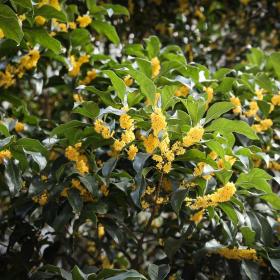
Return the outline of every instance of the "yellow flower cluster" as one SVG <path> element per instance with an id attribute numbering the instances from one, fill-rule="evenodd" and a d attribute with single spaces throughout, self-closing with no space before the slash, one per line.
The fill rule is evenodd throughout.
<path id="1" fill-rule="evenodd" d="M 158 76 L 160 72 L 161 67 L 159 59 L 157 57 L 153 57 L 155 58 L 152 58 L 151 62 L 152 70 L 152 78 L 154 78 Z"/>
<path id="2" fill-rule="evenodd" d="M 122 134 L 121 135 L 121 139 L 116 139 L 113 145 L 113 151 L 118 152 L 119 152 L 128 144 L 135 140 L 134 127 L 134 121 L 127 113 L 121 115 L 119 120 L 120 126 L 124 130 Z M 138 150 L 136 146 L 132 145 L 129 149 L 128 151 L 129 159 L 133 160 L 135 157 Z"/>
<path id="3" fill-rule="evenodd" d="M 128 152 L 127 152 L 129 160 L 134 160 L 135 157 L 138 151 L 138 149 L 135 145 L 131 145 L 129 148 Z"/>
<path id="4" fill-rule="evenodd" d="M 195 176 L 199 176 L 203 174 L 204 168 L 206 165 L 206 163 L 204 162 L 199 162 L 195 168 L 193 174 Z M 208 174 L 210 175 L 206 175 L 202 176 L 205 180 L 210 180 L 212 176 L 212 174 Z"/>
<path id="5" fill-rule="evenodd" d="M 248 117 L 252 117 L 256 116 L 257 113 L 259 109 L 258 105 L 256 101 L 251 101 L 249 105 L 249 110 L 244 114 Z"/>
<path id="6" fill-rule="evenodd" d="M 84 101 L 83 97 L 79 94 L 74 94 L 73 97 L 74 101 L 80 103 L 84 102 Z"/>
<path id="7" fill-rule="evenodd" d="M 236 158 L 233 156 L 226 155 L 225 154 L 224 159 L 219 159 L 217 162 L 218 168 L 220 169 L 224 169 L 226 167 L 226 163 L 227 163 L 231 166 L 236 162 Z"/>
<path id="8" fill-rule="evenodd" d="M 126 75 L 123 79 L 123 80 L 127 87 L 131 86 L 133 84 L 133 80 L 130 75 Z"/>
<path id="9" fill-rule="evenodd" d="M 255 92 L 256 95 L 258 100 L 263 100 L 263 97 L 264 89 L 257 89 Z"/>
<path id="10" fill-rule="evenodd" d="M 203 87 L 203 90 L 206 92 L 207 96 L 207 101 L 208 105 L 213 99 L 214 93 L 214 91 L 212 87 Z"/>
<path id="11" fill-rule="evenodd" d="M 96 120 L 94 124 L 94 128 L 97 133 L 101 134 L 104 139 L 108 139 L 112 137 L 114 133 L 112 132 L 111 134 L 110 129 L 107 125 L 106 127 L 105 123 L 101 120 L 99 119 L 97 120 Z"/>
<path id="12" fill-rule="evenodd" d="M 84 16 L 79 16 L 76 21 L 78 22 L 80 27 L 83 28 L 87 27 L 92 21 L 91 17 L 88 15 L 82 15 Z"/>
<path id="13" fill-rule="evenodd" d="M 197 212 L 193 215 L 191 216 L 190 220 L 194 222 L 196 224 L 198 224 L 203 218 L 204 213 L 204 209 L 201 210 Z"/>
<path id="14" fill-rule="evenodd" d="M 272 169 L 279 171 L 280 171 L 280 163 L 279 163 L 275 161 L 270 161 L 269 164 L 269 168 Z"/>
<path id="15" fill-rule="evenodd" d="M 75 162 L 76 165 L 76 169 L 82 174 L 88 173 L 89 171 L 88 160 L 86 156 L 81 154 L 79 150 L 82 144 L 80 143 L 78 143 L 73 146 L 68 146 L 65 151 L 65 154 L 66 158 L 70 160 Z"/>
<path id="16" fill-rule="evenodd" d="M 3 30 L 0 28 L 0 39 L 4 38 L 5 35 L 4 34 Z"/>
<path id="17" fill-rule="evenodd" d="M 73 189 L 77 189 L 79 192 L 84 201 L 89 202 L 89 201 L 93 201 L 94 199 L 91 193 L 83 186 L 82 186 L 81 182 L 77 179 L 72 179 L 71 182 L 71 186 Z M 69 188 L 64 188 L 60 195 L 64 197 L 68 197 L 68 194 Z"/>
<path id="18" fill-rule="evenodd" d="M 72 66 L 68 73 L 71 77 L 75 77 L 80 73 L 80 69 L 82 65 L 88 62 L 89 62 L 89 56 L 87 55 L 83 55 L 78 58 L 78 60 L 77 61 L 74 55 L 71 55 L 70 60 L 71 66 Z"/>
<path id="19" fill-rule="evenodd" d="M 40 206 L 45 206 L 47 204 L 48 200 L 48 192 L 45 190 L 41 195 L 33 197 L 32 200 L 36 203 L 40 204 Z"/>
<path id="20" fill-rule="evenodd" d="M 151 117 L 151 122 L 154 135 L 154 136 L 158 136 L 159 132 L 166 129 L 167 123 L 166 124 L 166 119 L 162 112 L 160 108 L 155 108 L 154 112 L 152 113 L 150 119 Z"/>
<path id="21" fill-rule="evenodd" d="M 236 107 L 233 109 L 233 113 L 236 114 L 240 114 L 241 112 L 241 103 L 239 98 L 234 96 L 233 95 L 230 99 L 230 102 Z"/>
<path id="22" fill-rule="evenodd" d="M 204 209 L 210 206 L 214 206 L 218 205 L 218 203 L 229 201 L 236 191 L 236 187 L 233 183 L 229 182 L 224 186 L 220 188 L 215 192 L 213 194 L 202 196 L 198 196 L 195 201 L 190 207 L 192 209 Z M 187 201 L 187 205 L 189 205 L 189 197 L 185 200 Z"/>
<path id="23" fill-rule="evenodd" d="M 228 258 L 226 259 L 243 260 L 251 260 L 259 262 L 262 261 L 261 258 L 258 257 L 255 249 L 242 249 L 234 247 L 232 249 L 225 247 L 217 250 L 217 253 L 223 257 Z"/>
<path id="24" fill-rule="evenodd" d="M 280 92 L 279 90 L 278 95 L 274 95 L 271 100 L 271 103 L 275 106 L 280 106 Z"/>
<path id="25" fill-rule="evenodd" d="M 58 10 L 61 10 L 60 3 L 59 5 L 59 0 L 40 0 L 37 5 L 39 6 L 37 7 L 40 7 L 44 5 L 49 5 L 53 7 Z"/>
<path id="26" fill-rule="evenodd" d="M 100 188 L 100 190 L 104 196 L 108 196 L 109 194 L 109 190 L 107 185 L 106 184 L 102 184 Z"/>
<path id="27" fill-rule="evenodd" d="M 18 133 L 24 131 L 25 127 L 24 123 L 20 122 L 17 122 L 15 126 L 16 133 L 17 131 Z"/>
<path id="28" fill-rule="evenodd" d="M 0 152 L 0 164 L 2 164 L 5 159 L 11 159 L 12 155 L 10 151 L 8 150 L 3 150 L 1 151 Z"/>
<path id="29" fill-rule="evenodd" d="M 256 132 L 260 132 L 268 130 L 273 124 L 273 121 L 270 119 L 263 119 L 265 120 L 261 120 L 259 124 L 252 125 L 252 127 Z"/>
<path id="30" fill-rule="evenodd" d="M 189 87 L 188 87 L 184 85 L 182 86 L 178 89 L 176 90 L 175 95 L 175 96 L 180 97 L 187 97 L 189 93 L 190 90 Z"/>
<path id="31" fill-rule="evenodd" d="M 38 15 L 40 16 L 36 16 L 35 19 L 35 23 L 40 26 L 44 25 L 46 22 L 47 21 L 45 17 Z"/>
<path id="32" fill-rule="evenodd" d="M 160 142 L 159 143 L 159 139 L 152 134 L 149 134 L 148 137 L 144 137 L 144 139 L 143 143 L 147 153 L 153 153 L 153 152 L 158 146 Z"/>
<path id="33" fill-rule="evenodd" d="M 93 70 L 91 70 L 87 71 L 86 77 L 78 82 L 80 83 L 78 84 L 83 85 L 87 85 L 91 83 L 91 81 L 93 81 L 96 77 L 97 76 L 96 71 L 94 68 Z"/>
<path id="34" fill-rule="evenodd" d="M 20 61 L 19 65 L 15 66 L 8 64 L 5 70 L 5 72 L 0 71 L 0 87 L 8 88 L 9 87 L 15 84 L 16 79 L 16 75 L 18 78 L 22 78 L 22 77 L 26 71 L 36 67 L 38 61 L 40 57 L 40 54 L 38 50 L 32 49 L 34 50 L 29 51 L 29 53 L 23 56 L 20 60 Z"/>
<path id="35" fill-rule="evenodd" d="M 196 143 L 200 142 L 202 138 L 204 133 L 204 129 L 202 127 L 198 126 L 194 127 L 192 127 L 188 132 L 186 136 L 183 137 L 183 145 L 186 147 L 188 147 Z"/>

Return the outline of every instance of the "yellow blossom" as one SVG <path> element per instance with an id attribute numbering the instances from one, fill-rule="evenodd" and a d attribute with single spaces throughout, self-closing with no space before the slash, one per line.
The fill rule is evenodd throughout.
<path id="1" fill-rule="evenodd" d="M 157 57 L 153 57 L 155 58 L 152 58 L 151 62 L 152 68 L 152 78 L 154 78 L 158 76 L 160 72 L 160 70 L 161 68 L 159 59 Z"/>
<path id="2" fill-rule="evenodd" d="M 245 115 L 248 117 L 252 117 L 256 116 L 257 113 L 259 109 L 258 105 L 256 101 L 251 101 L 249 105 L 249 111 L 245 112 Z"/>
<path id="3" fill-rule="evenodd" d="M 16 133 L 17 131 L 18 133 L 24 131 L 25 127 L 24 123 L 20 122 L 17 122 L 15 126 Z"/>
<path id="4" fill-rule="evenodd" d="M 146 194 L 150 195 L 155 191 L 155 187 L 148 186 L 145 191 Z"/>
<path id="5" fill-rule="evenodd" d="M 147 209 L 150 205 L 148 202 L 143 199 L 141 199 L 141 206 L 143 209 Z"/>
<path id="6" fill-rule="evenodd" d="M 274 95 L 271 100 L 271 103 L 275 106 L 280 106 L 280 93 L 279 91 L 278 95 Z"/>
<path id="7" fill-rule="evenodd" d="M 162 170 L 163 168 L 163 172 L 165 173 L 169 173 L 171 170 L 171 166 L 172 168 L 171 163 L 172 162 L 168 162 L 164 164 Z"/>
<path id="8" fill-rule="evenodd" d="M 192 221 L 196 224 L 197 224 L 203 219 L 204 209 L 201 210 L 197 212 L 193 215 L 191 216 L 190 220 Z"/>
<path id="9" fill-rule="evenodd" d="M 154 136 L 158 136 L 159 132 L 165 129 L 167 125 L 165 116 L 162 113 L 160 108 L 156 108 L 154 112 L 151 115 L 152 130 L 153 129 Z"/>
<path id="10" fill-rule="evenodd" d="M 120 152 L 125 146 L 125 142 L 117 139 L 117 141 L 116 139 L 113 145 L 113 149 L 118 152 Z"/>
<path id="11" fill-rule="evenodd" d="M 204 168 L 206 165 L 207 164 L 203 162 L 199 162 L 195 168 L 194 171 L 193 175 L 195 176 L 199 176 L 203 174 Z M 202 177 L 206 180 L 210 180 L 212 176 L 210 173 L 209 175 L 205 175 Z"/>
<path id="12" fill-rule="evenodd" d="M 72 146 L 68 146 L 65 151 L 65 154 L 66 158 L 72 161 L 77 161 L 79 156 L 80 155 L 78 150 Z"/>
<path id="13" fill-rule="evenodd" d="M 241 103 L 239 98 L 234 96 L 233 95 L 230 99 L 230 101 L 235 107 L 233 110 L 234 114 L 238 114 L 241 113 Z"/>
<path id="14" fill-rule="evenodd" d="M 225 167 L 225 163 L 229 163 L 231 167 L 234 163 L 235 163 L 236 159 L 235 157 L 227 155 L 226 156 L 225 154 L 224 159 L 219 159 L 217 163 L 219 169 L 224 169 Z"/>
<path id="15" fill-rule="evenodd" d="M 74 22 L 69 22 L 68 24 L 70 29 L 76 29 L 76 23 Z"/>
<path id="16" fill-rule="evenodd" d="M 3 30 L 0 28 L 0 39 L 4 38 L 5 35 L 4 34 Z"/>
<path id="17" fill-rule="evenodd" d="M 186 147 L 188 147 L 196 143 L 200 142 L 202 138 L 204 133 L 204 129 L 202 127 L 198 126 L 191 128 L 187 134 L 183 139 L 183 145 Z"/>
<path id="18" fill-rule="evenodd" d="M 47 191 L 44 191 L 41 195 L 33 197 L 32 200 L 36 203 L 40 204 L 40 206 L 45 206 L 47 204 L 48 200 L 48 195 Z"/>
<path id="19" fill-rule="evenodd" d="M 258 100 L 263 100 L 263 97 L 264 89 L 259 89 L 255 91 L 256 97 L 257 95 Z"/>
<path id="20" fill-rule="evenodd" d="M 0 164 L 2 164 L 5 159 L 11 159 L 12 155 L 10 151 L 6 149 L 7 150 L 4 150 L 0 151 Z"/>
<path id="21" fill-rule="evenodd" d="M 84 101 L 83 97 L 79 94 L 75 94 L 74 93 L 73 98 L 75 101 L 76 102 L 80 103 L 84 102 Z"/>
<path id="22" fill-rule="evenodd" d="M 84 16 L 79 16 L 76 21 L 78 22 L 80 27 L 83 28 L 87 27 L 92 21 L 91 17 L 88 15 L 82 15 Z"/>
<path id="23" fill-rule="evenodd" d="M 87 73 L 86 77 L 82 80 L 79 81 L 79 84 L 87 85 L 91 83 L 91 81 L 93 81 L 96 77 L 96 71 L 94 68 L 93 70 L 87 71 Z"/>
<path id="24" fill-rule="evenodd" d="M 258 257 L 255 249 L 242 249 L 234 247 L 232 249 L 225 247 L 217 250 L 217 253 L 224 257 L 228 259 L 243 260 L 248 260 L 259 261 L 260 259 Z"/>
<path id="25" fill-rule="evenodd" d="M 103 237 L 105 234 L 105 229 L 103 225 L 99 224 L 98 227 L 98 237 L 99 239 L 103 238 Z"/>
<path id="26" fill-rule="evenodd" d="M 40 16 L 36 16 L 35 18 L 35 22 L 36 24 L 41 26 L 45 24 L 46 22 L 46 18 L 42 16 L 38 15 Z"/>
<path id="27" fill-rule="evenodd" d="M 109 127 L 106 126 L 103 121 L 98 119 L 98 120 L 95 121 L 94 128 L 97 133 L 101 134 L 104 139 L 108 139 L 112 137 L 113 135 L 113 131 L 111 134 Z"/>
<path id="28" fill-rule="evenodd" d="M 203 87 L 203 90 L 206 92 L 207 96 L 207 103 L 210 103 L 213 99 L 214 91 L 212 87 Z"/>
<path id="29" fill-rule="evenodd" d="M 131 130 L 129 129 L 133 129 L 133 125 L 134 121 L 128 114 L 122 114 L 120 117 L 119 121 L 120 123 L 120 127 L 124 129 Z"/>
<path id="30" fill-rule="evenodd" d="M 25 20 L 26 20 L 26 15 L 24 14 L 20 15 L 18 17 L 21 23 Z"/>
<path id="31" fill-rule="evenodd" d="M 126 75 L 123 80 L 127 87 L 129 87 L 133 84 L 133 80 L 130 75 Z"/>
<path id="32" fill-rule="evenodd" d="M 233 183 L 229 182 L 224 186 L 220 188 L 215 192 L 212 194 L 197 197 L 195 201 L 190 207 L 192 209 L 200 209 L 200 208 L 204 209 L 210 206 L 215 206 L 219 203 L 229 201 L 236 191 L 235 185 Z"/>
<path id="33" fill-rule="evenodd" d="M 129 148 L 128 153 L 127 151 L 128 157 L 129 160 L 134 160 L 135 157 L 138 151 L 138 149 L 135 145 L 131 145 Z"/>
<path id="34" fill-rule="evenodd" d="M 49 5 L 53 7 L 58 10 L 61 10 L 60 3 L 59 5 L 59 0 L 40 0 L 37 5 L 39 6 L 37 7 L 40 7 L 44 5 Z"/>
<path id="35" fill-rule="evenodd" d="M 100 188 L 100 190 L 104 196 L 108 196 L 109 192 L 108 186 L 104 184 L 102 184 Z"/>
<path id="36" fill-rule="evenodd" d="M 158 147 L 159 143 L 159 142 L 158 138 L 153 135 L 154 134 L 148 134 L 150 135 L 146 138 L 144 138 L 144 142 L 143 143 L 147 153 L 153 153 L 154 150 Z"/>
<path id="37" fill-rule="evenodd" d="M 268 130 L 273 124 L 273 121 L 270 119 L 263 119 L 265 120 L 261 120 L 259 124 L 252 125 L 252 127 L 255 131 L 260 132 Z"/>
<path id="38" fill-rule="evenodd" d="M 77 161 L 76 162 L 76 169 L 82 174 L 88 173 L 89 172 L 89 168 L 87 159 L 84 155 L 80 155 L 82 156 L 79 156 Z"/>
<path id="39" fill-rule="evenodd" d="M 80 56 L 78 60 L 77 61 L 74 55 L 71 55 L 70 59 L 71 67 L 73 67 L 69 70 L 68 74 L 72 77 L 76 77 L 80 72 L 80 68 L 81 66 L 89 61 L 89 56 L 87 55 Z"/>
<path id="40" fill-rule="evenodd" d="M 0 71 L 0 87 L 8 88 L 13 85 L 14 85 L 16 81 L 15 78 L 15 71 L 14 67 L 8 64 L 4 72 Z"/>
<path id="41" fill-rule="evenodd" d="M 131 130 L 126 130 L 125 131 L 123 134 L 122 132 L 121 139 L 125 144 L 127 144 L 135 140 L 135 136 L 133 131 Z"/>
<path id="42" fill-rule="evenodd" d="M 40 58 L 40 52 L 38 50 L 34 49 L 30 51 L 29 52 L 29 53 L 22 57 L 20 61 L 19 71 L 24 69 L 29 70 L 37 66 L 38 61 Z"/>
<path id="43" fill-rule="evenodd" d="M 182 86 L 178 89 L 176 90 L 175 95 L 175 96 L 180 97 L 187 97 L 189 93 L 190 90 L 189 87 L 188 87 L 184 85 Z"/>
<path id="44" fill-rule="evenodd" d="M 177 141 L 172 145 L 172 151 L 173 151 L 175 155 L 183 155 L 185 153 L 185 149 L 183 147 L 181 142 Z"/>

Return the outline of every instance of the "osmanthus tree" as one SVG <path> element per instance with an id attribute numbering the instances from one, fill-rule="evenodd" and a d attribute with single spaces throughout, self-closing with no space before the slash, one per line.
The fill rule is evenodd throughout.
<path id="1" fill-rule="evenodd" d="M 41 1 L 37 3 L 13 0 L 0 5 L 0 25 L 2 37 L 0 45 L 1 61 L 0 83 L 1 91 L 0 158 L 1 228 L 1 278 L 10 279 L 199 279 L 278 279 L 280 270 L 279 257 L 279 216 L 280 202 L 278 194 L 279 170 L 279 110 L 280 103 L 279 84 L 280 54 L 275 52 L 269 56 L 254 48 L 248 56 L 248 61 L 232 69 L 224 68 L 212 73 L 203 65 L 188 62 L 177 45 L 162 47 L 158 37 L 149 37 L 143 45 L 125 46 L 120 60 L 101 53 L 98 37 L 104 35 L 116 45 L 120 39 L 108 19 L 121 14 L 127 15 L 127 10 L 119 5 L 98 4 L 94 1 Z"/>

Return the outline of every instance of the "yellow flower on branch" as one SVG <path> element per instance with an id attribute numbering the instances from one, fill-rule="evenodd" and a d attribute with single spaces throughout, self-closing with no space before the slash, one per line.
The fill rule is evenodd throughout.
<path id="1" fill-rule="evenodd" d="M 234 96 L 233 95 L 230 99 L 230 102 L 236 107 L 233 109 L 233 113 L 236 114 L 240 114 L 241 112 L 241 103 L 239 98 Z"/>
<path id="2" fill-rule="evenodd" d="M 79 24 L 80 27 L 83 28 L 87 27 L 92 21 L 91 17 L 88 15 L 82 15 L 84 16 L 79 16 L 76 20 Z"/>
<path id="3" fill-rule="evenodd" d="M 119 121 L 120 123 L 120 127 L 124 129 L 131 130 L 129 129 L 133 129 L 134 120 L 127 114 L 122 114 L 120 117 Z"/>
<path id="4" fill-rule="evenodd" d="M 160 142 L 159 142 L 158 138 L 153 135 L 154 134 L 148 134 L 150 135 L 146 138 L 144 138 L 144 143 L 143 143 L 147 153 L 153 153 L 153 152 L 158 146 Z"/>
<path id="5" fill-rule="evenodd" d="M 18 133 L 24 131 L 25 127 L 24 123 L 20 122 L 17 122 L 15 126 L 16 133 L 17 131 Z"/>
<path id="6" fill-rule="evenodd" d="M 133 84 L 133 80 L 130 75 L 126 75 L 123 79 L 123 80 L 127 87 L 131 86 Z"/>
<path id="7" fill-rule="evenodd" d="M 243 249 L 234 247 L 232 249 L 225 247 L 217 250 L 217 253 L 223 257 L 228 258 L 226 259 L 243 260 L 251 260 L 259 262 L 263 262 L 263 260 L 257 256 L 257 253 L 255 249 Z"/>
<path id="8" fill-rule="evenodd" d="M 159 59 L 157 57 L 153 57 L 155 58 L 152 58 L 151 62 L 152 68 L 152 78 L 154 78 L 158 76 L 160 72 L 161 67 Z"/>
<path id="9" fill-rule="evenodd" d="M 156 108 L 152 114 L 151 115 L 151 119 L 152 127 L 154 135 L 154 136 L 158 136 L 159 132 L 166 129 L 167 124 L 165 116 L 162 113 L 160 108 Z"/>
<path id="10" fill-rule="evenodd" d="M 35 19 L 35 23 L 40 26 L 44 25 L 46 22 L 47 21 L 45 17 L 38 15 L 40 16 L 36 16 Z"/>
<path id="11" fill-rule="evenodd" d="M 186 136 L 183 137 L 183 145 L 186 147 L 188 147 L 196 143 L 200 142 L 202 138 L 204 133 L 204 129 L 202 127 L 198 126 L 194 127 L 192 127 L 188 132 Z"/>
<path id="12" fill-rule="evenodd" d="M 0 164 L 3 163 L 4 160 L 7 159 L 11 159 L 12 155 L 10 151 L 6 149 L 7 150 L 4 150 L 0 151 Z"/>

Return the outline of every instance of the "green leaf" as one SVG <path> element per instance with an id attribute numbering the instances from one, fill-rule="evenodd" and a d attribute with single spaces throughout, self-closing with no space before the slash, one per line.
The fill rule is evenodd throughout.
<path id="1" fill-rule="evenodd" d="M 147 280 L 147 278 L 135 270 L 129 270 L 129 271 L 121 273 L 115 276 L 107 278 L 104 279 L 108 280 L 138 280 L 143 279 Z"/>
<path id="2" fill-rule="evenodd" d="M 265 57 L 263 51 L 257 48 L 253 48 L 249 50 L 251 51 L 249 52 L 251 53 L 247 54 L 247 59 L 250 63 L 254 65 L 261 66 L 261 64 L 263 61 Z"/>
<path id="3" fill-rule="evenodd" d="M 30 0 L 13 0 L 10 2 L 12 2 L 18 6 L 19 6 L 26 9 L 31 10 L 33 10 L 32 1 Z"/>
<path id="4" fill-rule="evenodd" d="M 270 204 L 271 204 L 272 207 L 277 210 L 280 210 L 280 198 L 277 194 L 273 193 L 271 193 L 266 195 L 260 196 L 260 198 L 265 200 L 266 201 Z"/>
<path id="5" fill-rule="evenodd" d="M 103 8 L 104 6 L 108 11 L 110 8 L 113 12 L 113 14 L 118 15 L 124 15 L 129 16 L 129 12 L 126 7 L 123 6 L 118 4 L 103 4 Z"/>
<path id="6" fill-rule="evenodd" d="M 158 56 L 160 51 L 161 45 L 161 44 L 158 37 L 156 36 L 151 36 L 147 39 L 145 39 L 146 45 L 147 45 L 146 48 L 148 52 L 149 58 L 151 59 Z"/>
<path id="7" fill-rule="evenodd" d="M 154 264 L 150 264 L 148 267 L 148 273 L 151 280 L 161 280 L 165 279 L 168 274 L 170 271 L 170 266 L 168 264 L 164 264 L 160 265 L 159 266 Z"/>
<path id="8" fill-rule="evenodd" d="M 201 120 L 205 112 L 206 108 L 205 102 L 202 100 L 185 99 L 181 99 L 182 104 L 183 103 L 187 110 L 191 118 L 193 123 L 191 124 L 194 126 Z"/>
<path id="9" fill-rule="evenodd" d="M 4 135 L 6 137 L 8 137 L 10 135 L 9 131 L 5 125 L 0 123 L 0 133 Z M 1 144 L 0 146 L 1 148 Z"/>
<path id="10" fill-rule="evenodd" d="M 229 92 L 232 88 L 233 82 L 234 84 L 235 79 L 230 77 L 224 77 L 222 80 L 221 84 L 215 89 L 216 92 L 220 92 L 225 93 Z"/>
<path id="11" fill-rule="evenodd" d="M 223 212 L 227 215 L 234 225 L 237 226 L 239 221 L 238 217 L 232 206 L 233 205 L 231 205 L 227 203 L 220 203 L 219 206 L 219 208 L 221 208 Z"/>
<path id="12" fill-rule="evenodd" d="M 80 29 L 78 28 L 70 32 L 70 37 L 71 43 L 73 47 L 82 46 L 86 45 L 86 44 L 90 43 L 90 34 L 88 30 L 86 29 Z"/>
<path id="13" fill-rule="evenodd" d="M 5 181 L 8 187 L 11 194 L 12 195 L 14 195 L 18 193 L 22 185 L 21 171 L 20 170 L 18 165 L 15 165 L 13 161 L 9 160 L 7 164 L 6 165 L 5 171 L 4 173 Z"/>
<path id="14" fill-rule="evenodd" d="M 95 102 L 89 101 L 87 102 L 83 102 L 81 106 L 78 107 L 73 110 L 73 113 L 77 113 L 89 118 L 94 119 L 98 116 L 99 112 L 99 108 L 97 104 Z"/>
<path id="15" fill-rule="evenodd" d="M 221 134 L 225 133 L 225 134 L 234 132 L 237 133 L 244 135 L 250 139 L 255 140 L 259 139 L 258 138 L 255 132 L 246 122 L 237 120 L 231 120 L 223 118 L 221 118 L 214 120 L 206 129 L 206 131 L 217 131 L 221 133 Z"/>
<path id="16" fill-rule="evenodd" d="M 56 135 L 61 136 L 59 135 L 64 135 L 68 134 L 68 132 L 83 126 L 83 123 L 79 121 L 75 120 L 71 121 L 70 121 L 65 124 L 60 125 L 52 130 L 51 135 L 51 136 Z"/>
<path id="17" fill-rule="evenodd" d="M 242 234 L 244 239 L 245 239 L 245 244 L 248 246 L 252 246 L 252 245 L 255 241 L 255 237 L 256 233 L 250 228 L 246 226 L 242 227 L 241 226 L 240 230 Z"/>
<path id="18" fill-rule="evenodd" d="M 113 71 L 109 70 L 104 70 L 103 73 L 105 73 L 110 79 L 112 83 L 114 88 L 116 91 L 119 98 L 123 101 L 125 96 L 126 90 L 126 86 L 123 80 L 116 75 Z"/>
<path id="19" fill-rule="evenodd" d="M 136 70 L 131 69 L 130 68 L 129 73 L 138 83 L 142 92 L 148 99 L 151 103 L 152 104 L 154 104 L 155 100 L 156 87 L 152 80 L 147 77 L 146 75 L 141 72 Z"/>
<path id="20" fill-rule="evenodd" d="M 68 195 L 67 197 L 70 204 L 75 214 L 80 214 L 81 211 L 83 206 L 83 201 L 78 190 L 74 189 L 70 189 L 69 191 L 68 189 Z"/>
<path id="21" fill-rule="evenodd" d="M 65 14 L 63 12 L 59 11 L 55 8 L 52 6 L 48 5 L 44 5 L 38 9 L 35 10 L 35 16 L 39 16 L 38 15 L 42 16 L 47 19 L 50 19 L 55 18 L 63 22 L 67 22 L 67 18 Z"/>
<path id="22" fill-rule="evenodd" d="M 140 58 L 136 58 L 136 61 L 141 72 L 143 72 L 147 77 L 151 77 L 152 75 L 152 71 L 151 62 L 146 59 Z"/>
<path id="23" fill-rule="evenodd" d="M 57 40 L 49 35 L 45 29 L 41 28 L 32 29 L 24 29 L 26 38 L 27 36 L 28 41 L 32 42 L 34 46 L 37 43 L 41 45 L 43 47 L 53 51 L 53 52 L 57 54 L 61 52 L 61 47 L 62 49 L 61 43 Z"/>
<path id="24" fill-rule="evenodd" d="M 171 201 L 171 205 L 173 209 L 177 215 L 178 217 L 179 215 L 179 213 L 185 198 L 186 198 L 188 191 L 187 189 L 178 189 L 172 194 Z"/>
<path id="25" fill-rule="evenodd" d="M 1 149 L 8 144 L 13 140 L 14 140 L 15 136 L 11 135 L 13 136 L 10 136 L 0 140 L 0 147 Z"/>
<path id="26" fill-rule="evenodd" d="M 90 174 L 88 174 L 84 176 L 79 176 L 79 179 L 87 189 L 89 192 L 95 196 L 98 196 L 98 189 L 96 181 L 94 176 Z"/>
<path id="27" fill-rule="evenodd" d="M 91 23 L 92 28 L 93 28 L 99 33 L 104 35 L 111 41 L 115 44 L 119 44 L 120 42 L 120 40 L 116 31 L 115 27 L 110 24 L 106 22 L 103 22 L 98 20 L 94 20 L 92 24 Z"/>
<path id="28" fill-rule="evenodd" d="M 72 274 L 73 280 L 86 280 L 88 279 L 86 274 L 85 274 L 81 271 L 77 265 L 76 264 L 72 270 Z"/>
<path id="29" fill-rule="evenodd" d="M 268 257 L 270 258 L 268 258 L 273 268 L 280 274 L 280 259 L 275 259 Z"/>
<path id="30" fill-rule="evenodd" d="M 20 25 L 17 17 L 13 10 L 8 6 L 6 5 L 0 4 L 0 12 L 1 10 L 0 17 L 0 27 L 3 31 L 5 37 L 11 39 L 15 41 L 19 44 L 21 41 L 23 37 L 23 32 Z"/>
<path id="31" fill-rule="evenodd" d="M 260 279 L 260 275 L 259 266 L 258 264 L 252 261 L 242 261 L 242 265 L 241 266 L 243 270 L 247 276 L 250 280 L 258 280 Z"/>
<path id="32" fill-rule="evenodd" d="M 118 158 L 114 157 L 111 158 L 105 162 L 102 168 L 102 173 L 104 177 L 109 178 L 112 172 L 115 168 L 118 161 Z"/>
<path id="33" fill-rule="evenodd" d="M 230 102 L 217 102 L 211 106 L 207 112 L 205 119 L 205 124 L 213 120 L 218 118 L 223 114 L 227 112 L 233 108 L 234 108 L 234 105 Z"/>
<path id="34" fill-rule="evenodd" d="M 270 61 L 275 71 L 277 76 L 278 76 L 278 79 L 280 79 L 280 52 L 274 52 L 276 53 L 272 53 L 270 57 Z"/>
<path id="35" fill-rule="evenodd" d="M 267 182 L 268 179 L 269 181 L 272 177 L 263 170 L 261 169 L 255 168 L 246 173 L 241 173 L 238 178 L 236 182 L 236 185 L 247 189 L 248 188 L 255 188 L 260 190 L 266 193 L 271 194 L 272 192 L 271 187 Z"/>
<path id="36" fill-rule="evenodd" d="M 46 156 L 48 152 L 46 148 L 41 144 L 39 140 L 28 138 L 22 138 L 18 140 L 14 146 L 14 148 L 22 149 L 33 152 L 38 152 Z"/>

